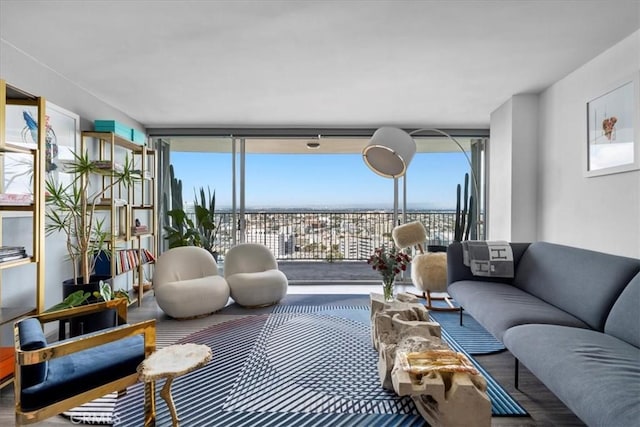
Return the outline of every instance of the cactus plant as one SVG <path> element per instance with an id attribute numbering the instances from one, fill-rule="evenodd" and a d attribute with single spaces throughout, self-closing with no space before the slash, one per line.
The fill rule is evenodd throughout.
<path id="1" fill-rule="evenodd" d="M 454 241 L 459 241 L 468 240 L 472 229 L 475 229 L 475 217 L 474 200 L 473 195 L 469 195 L 469 174 L 465 172 L 464 187 L 464 197 L 461 204 L 461 185 L 457 184 L 457 194 L 454 231 Z"/>

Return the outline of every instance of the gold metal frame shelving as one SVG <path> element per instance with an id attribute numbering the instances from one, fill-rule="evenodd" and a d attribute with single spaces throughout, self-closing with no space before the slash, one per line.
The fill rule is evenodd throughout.
<path id="1" fill-rule="evenodd" d="M 7 84 L 4 80 L 0 79 L 0 173 L 0 192 L 4 192 L 4 159 L 6 155 L 17 154 L 32 156 L 33 174 L 32 183 L 33 199 L 31 203 L 27 205 L 0 204 L 0 245 L 3 244 L 4 217 L 6 213 L 24 212 L 31 213 L 32 243 L 32 254 L 26 258 L 4 262 L 0 262 L 0 272 L 9 269 L 17 268 L 29 264 L 35 264 L 34 305 L 27 307 L 19 307 L 5 306 L 2 302 L 2 289 L 17 285 L 3 281 L 0 275 L 0 326 L 8 324 L 25 316 L 42 313 L 44 309 L 44 239 L 45 235 L 44 224 L 44 168 L 46 148 L 45 132 L 46 116 L 46 104 L 44 98 L 33 95 Z M 9 105 L 26 106 L 35 106 L 37 110 L 37 143 L 35 148 L 20 145 L 7 141 L 7 109 Z M 12 382 L 13 378 L 11 377 L 0 383 L 0 388 Z M 18 285 L 24 286 L 24 282 Z"/>
<path id="2" fill-rule="evenodd" d="M 124 188 L 118 185 L 112 189 L 107 200 L 99 206 L 100 210 L 110 210 L 110 236 L 109 241 L 111 277 L 115 277 L 128 273 L 133 273 L 132 284 L 138 284 L 137 304 L 140 305 L 144 294 L 145 267 L 153 262 L 143 262 L 143 249 L 150 251 L 154 256 L 157 252 L 157 237 L 156 186 L 157 162 L 155 150 L 146 146 L 137 144 L 112 132 L 102 132 L 84 131 L 81 135 L 81 152 L 86 151 L 90 139 L 95 144 L 96 154 L 96 160 L 110 161 L 112 170 L 116 168 L 117 158 L 117 149 L 123 149 L 133 158 L 134 164 L 139 164 L 139 171 L 142 179 L 131 188 Z M 122 250 L 133 250 L 137 258 L 137 264 L 135 268 L 124 271 L 118 271 L 115 260 Z M 146 212 L 147 230 L 143 232 L 134 232 L 133 227 L 134 221 L 140 211 Z M 105 176 L 101 178 L 103 186 L 108 185 L 111 177 Z M 121 203 L 117 201 L 122 199 L 127 203 Z"/>

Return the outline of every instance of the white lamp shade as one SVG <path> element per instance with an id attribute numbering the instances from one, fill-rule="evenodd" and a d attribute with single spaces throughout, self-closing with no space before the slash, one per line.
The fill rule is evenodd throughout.
<path id="1" fill-rule="evenodd" d="M 376 130 L 368 144 L 363 150 L 363 157 L 366 164 L 376 173 L 384 177 L 393 178 L 399 177 L 404 175 L 416 151 L 416 146 L 415 142 L 411 136 L 403 130 L 392 127 L 383 127 Z"/>

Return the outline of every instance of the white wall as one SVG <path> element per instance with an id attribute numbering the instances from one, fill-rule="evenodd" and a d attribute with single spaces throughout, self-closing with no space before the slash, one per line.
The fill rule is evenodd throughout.
<path id="1" fill-rule="evenodd" d="M 81 130 L 92 130 L 93 120 L 100 119 L 115 120 L 144 132 L 144 127 L 139 123 L 119 110 L 105 103 L 93 95 L 34 59 L 15 49 L 12 45 L 0 40 L 0 77 L 10 84 L 35 95 L 42 96 L 53 103 L 77 114 L 81 117 Z"/>
<path id="2" fill-rule="evenodd" d="M 537 196 L 536 183 L 537 157 L 538 95 L 520 94 L 512 97 L 491 114 L 491 137 L 488 146 L 488 198 L 488 216 L 487 235 L 490 240 L 500 240 L 524 242 L 536 240 L 536 204 Z"/>
<path id="3" fill-rule="evenodd" d="M 491 136 L 487 146 L 487 238 L 491 240 L 502 240 L 511 241 L 511 216 L 512 182 L 511 176 L 512 170 L 511 164 L 512 146 L 511 142 L 512 128 L 512 101 L 510 99 L 491 114 L 491 124 L 490 128 Z"/>
<path id="4" fill-rule="evenodd" d="M 640 171 L 636 171 L 588 178 L 584 176 L 584 162 L 586 138 L 586 101 L 609 89 L 611 84 L 640 71 L 640 30 L 603 53 L 544 91 L 539 98 L 539 127 L 537 188 L 538 192 L 537 239 L 640 258 Z"/>

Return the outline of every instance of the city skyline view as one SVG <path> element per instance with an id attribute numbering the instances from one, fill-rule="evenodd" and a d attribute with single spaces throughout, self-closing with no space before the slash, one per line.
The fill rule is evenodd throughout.
<path id="1" fill-rule="evenodd" d="M 246 154 L 246 209 L 384 209 L 389 210 L 393 208 L 393 180 L 379 176 L 368 168 L 359 154 Z M 464 174 L 470 169 L 463 153 L 416 153 L 407 172 L 407 209 L 455 209 L 456 199 L 456 185 L 464 183 Z M 172 151 L 170 157 L 176 177 L 182 181 L 184 202 L 186 206 L 194 201 L 194 191 L 202 187 L 216 192 L 216 209 L 230 209 L 232 199 L 232 163 L 230 153 L 201 153 Z M 402 180 L 399 192 L 402 194 Z"/>

